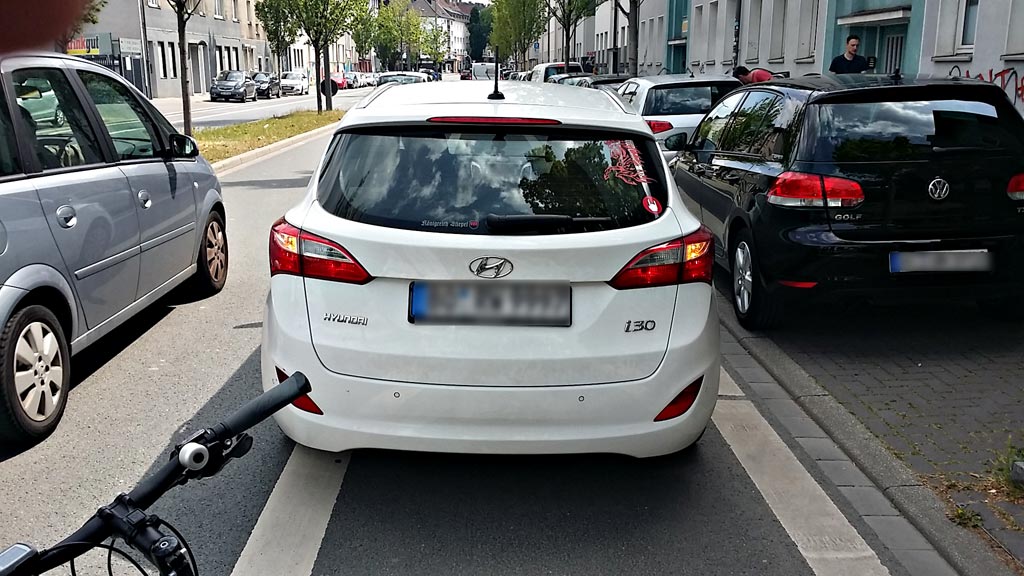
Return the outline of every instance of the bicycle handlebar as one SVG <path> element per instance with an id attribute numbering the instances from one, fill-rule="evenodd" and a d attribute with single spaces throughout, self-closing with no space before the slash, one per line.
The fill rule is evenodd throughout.
<path id="1" fill-rule="evenodd" d="M 251 400 L 222 422 L 206 430 L 191 441 L 208 446 L 221 442 L 227 442 L 258 424 L 312 389 L 308 381 L 301 372 L 296 372 L 282 383 Z M 70 536 L 51 548 L 40 552 L 25 574 L 39 574 L 56 568 L 80 556 L 112 535 L 110 527 L 97 515 L 92 516 L 84 525 Z M 179 463 L 176 449 L 170 460 L 149 477 L 145 478 L 128 494 L 128 498 L 140 509 L 147 509 L 182 480 L 186 469 Z"/>

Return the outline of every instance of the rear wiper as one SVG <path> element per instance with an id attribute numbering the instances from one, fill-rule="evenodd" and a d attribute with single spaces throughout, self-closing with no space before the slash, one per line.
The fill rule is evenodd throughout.
<path id="1" fill-rule="evenodd" d="M 955 146 L 949 147 L 933 146 L 932 151 L 936 153 L 950 153 L 973 152 L 997 152 L 1006 151 L 1005 147 L 997 146 Z"/>
<path id="2" fill-rule="evenodd" d="M 485 220 L 489 231 L 500 233 L 518 232 L 518 233 L 551 231 L 563 229 L 586 227 L 590 225 L 598 225 L 611 223 L 613 219 L 609 217 L 574 217 L 567 215 L 544 214 L 538 215 L 507 215 L 489 214 Z"/>

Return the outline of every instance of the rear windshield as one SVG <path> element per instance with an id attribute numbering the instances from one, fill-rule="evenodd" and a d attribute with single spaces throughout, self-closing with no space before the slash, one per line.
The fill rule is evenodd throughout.
<path id="1" fill-rule="evenodd" d="M 655 159 L 658 151 L 653 141 L 637 141 L 606 133 L 554 131 L 496 131 L 466 129 L 458 132 L 412 131 L 382 133 L 348 133 L 341 136 L 331 151 L 319 185 L 319 202 L 328 211 L 341 218 L 386 227 L 433 232 L 488 235 L 555 234 L 616 229 L 652 222 L 661 214 L 666 199 Z"/>
<path id="2" fill-rule="evenodd" d="M 283 76 L 284 79 L 293 80 L 297 80 L 301 79 L 301 75 L 297 73 L 296 73 L 288 72 L 290 73 L 285 73 Z"/>
<path id="3" fill-rule="evenodd" d="M 739 85 L 729 83 L 717 83 L 702 85 L 682 85 L 659 87 L 652 89 L 644 112 L 644 116 L 706 114 L 725 95 Z"/>
<path id="4" fill-rule="evenodd" d="M 551 65 L 546 67 L 544 79 L 546 80 L 552 76 L 567 73 L 566 67 L 563 63 L 558 65 Z M 570 63 L 568 70 L 568 73 L 583 73 L 582 67 L 578 64 L 574 64 Z"/>
<path id="5" fill-rule="evenodd" d="M 1024 154 L 1024 123 L 1011 105 L 965 100 L 919 101 L 820 104 L 812 107 L 812 121 L 816 121 L 817 127 L 801 154 L 806 160 L 825 162 L 852 162 L 926 159 L 943 152 L 961 153 L 968 152 Z"/>
<path id="6" fill-rule="evenodd" d="M 416 83 L 422 81 L 422 78 L 410 75 L 394 75 L 390 76 L 382 76 L 379 80 L 380 83 L 394 83 L 403 84 Z"/>

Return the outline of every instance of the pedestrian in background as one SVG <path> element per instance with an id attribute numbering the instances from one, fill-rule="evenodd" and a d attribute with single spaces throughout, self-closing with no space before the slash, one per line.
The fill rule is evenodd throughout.
<path id="1" fill-rule="evenodd" d="M 759 68 L 752 71 L 742 65 L 734 69 L 733 76 L 739 80 L 744 84 L 748 84 L 762 82 L 766 82 L 772 79 L 773 77 L 772 73 L 767 70 L 761 69 Z"/>
<path id="2" fill-rule="evenodd" d="M 0 54 L 21 50 L 46 48 L 52 50 L 53 42 L 69 29 L 82 14 L 86 0 L 0 0 Z"/>
<path id="3" fill-rule="evenodd" d="M 860 43 L 860 38 L 856 35 L 847 36 L 846 49 L 844 53 L 834 58 L 829 68 L 829 71 L 836 74 L 842 74 L 861 73 L 869 69 L 867 60 L 864 57 L 857 54 Z"/>

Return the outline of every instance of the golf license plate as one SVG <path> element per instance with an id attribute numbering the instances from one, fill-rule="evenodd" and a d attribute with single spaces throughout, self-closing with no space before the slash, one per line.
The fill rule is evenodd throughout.
<path id="1" fill-rule="evenodd" d="M 930 251 L 908 252 L 890 252 L 889 267 L 891 273 L 930 272 L 983 272 L 992 270 L 992 254 L 986 250 L 964 250 L 960 251 Z"/>
<path id="2" fill-rule="evenodd" d="M 413 323 L 434 324 L 506 325 L 565 327 L 571 326 L 571 286 L 567 283 L 559 283 L 413 282 L 410 288 L 409 320 Z"/>

